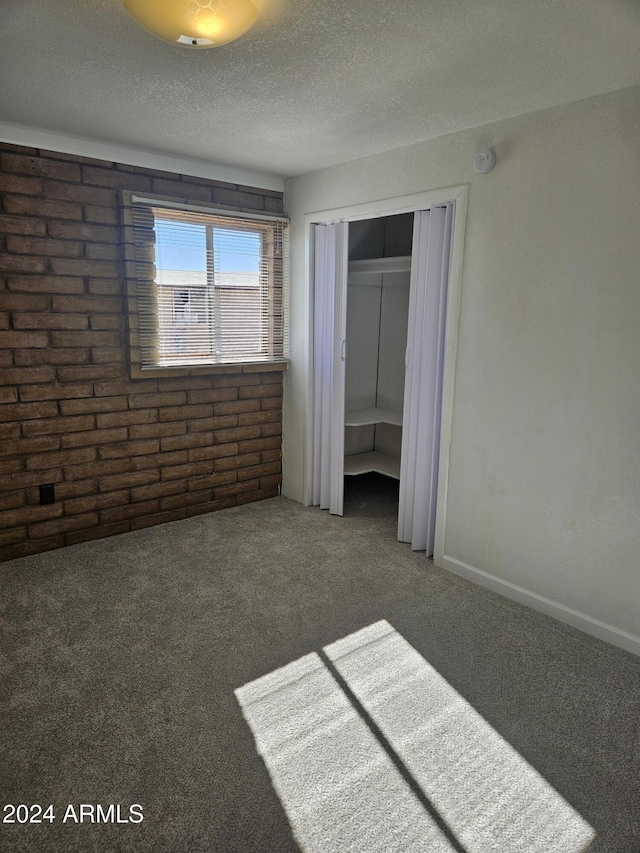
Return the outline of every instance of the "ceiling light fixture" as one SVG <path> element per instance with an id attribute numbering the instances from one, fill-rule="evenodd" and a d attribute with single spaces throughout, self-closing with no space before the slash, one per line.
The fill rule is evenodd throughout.
<path id="1" fill-rule="evenodd" d="M 183 45 L 190 48 L 211 48 L 225 44 L 237 39 L 245 33 L 256 23 L 257 11 L 251 0 L 125 0 L 124 5 L 135 20 L 153 34 L 171 43 Z"/>

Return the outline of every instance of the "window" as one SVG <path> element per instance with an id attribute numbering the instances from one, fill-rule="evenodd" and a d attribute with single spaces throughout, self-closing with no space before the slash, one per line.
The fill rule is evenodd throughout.
<path id="1" fill-rule="evenodd" d="M 288 222 L 284 219 L 201 211 L 197 209 L 175 207 L 134 198 L 131 206 L 135 273 L 134 324 L 138 331 L 141 369 L 286 361 L 288 353 Z"/>

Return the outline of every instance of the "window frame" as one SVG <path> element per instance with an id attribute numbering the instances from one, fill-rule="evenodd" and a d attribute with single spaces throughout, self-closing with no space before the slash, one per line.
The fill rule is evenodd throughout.
<path id="1" fill-rule="evenodd" d="M 169 377 L 208 374 L 286 370 L 289 360 L 288 346 L 289 334 L 289 220 L 286 216 L 199 203 L 195 204 L 176 198 L 122 191 L 122 227 L 123 267 L 126 295 L 126 315 L 128 323 L 129 363 L 131 378 Z M 143 279 L 140 274 L 140 248 L 139 235 L 134 225 L 134 210 L 139 206 L 162 210 L 220 217 L 237 222 L 240 228 L 244 225 L 248 231 L 264 231 L 265 227 L 281 224 L 283 233 L 282 252 L 278 255 L 282 263 L 281 284 L 274 289 L 281 295 L 282 334 L 278 339 L 278 348 L 282 348 L 282 355 L 271 358 L 215 360 L 173 364 L 145 363 L 140 332 L 140 322 L 142 298 L 141 293 L 149 289 L 149 281 L 155 282 L 155 277 Z M 146 260 L 152 269 L 155 258 L 152 250 Z M 257 286 L 262 296 L 270 291 L 261 283 Z M 210 270 L 207 262 L 207 288 L 210 283 Z M 214 221 L 206 232 L 213 234 Z M 261 246 L 266 239 L 262 233 Z M 206 294 L 205 299 L 208 303 L 211 297 Z"/>

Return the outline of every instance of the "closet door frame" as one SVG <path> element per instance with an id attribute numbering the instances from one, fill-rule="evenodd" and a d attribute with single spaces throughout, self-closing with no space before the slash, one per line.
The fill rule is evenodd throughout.
<path id="1" fill-rule="evenodd" d="M 454 215 L 444 352 L 439 459 L 434 551 L 434 564 L 441 566 L 445 548 L 447 494 L 454 393 L 464 238 L 468 192 L 468 185 L 462 185 L 339 208 L 320 211 L 305 215 L 305 232 L 307 236 L 307 267 L 310 285 L 309 290 L 310 343 L 307 404 L 310 415 L 305 431 L 306 464 L 305 469 L 305 504 L 310 505 L 312 501 L 314 395 L 313 382 L 314 373 L 313 350 L 315 320 L 314 316 L 313 225 L 380 218 L 424 210 L 450 202 L 454 203 Z"/>

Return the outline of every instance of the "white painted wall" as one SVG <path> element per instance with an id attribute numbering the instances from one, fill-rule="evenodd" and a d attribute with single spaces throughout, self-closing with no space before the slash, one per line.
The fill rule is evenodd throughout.
<path id="1" fill-rule="evenodd" d="M 470 185 L 467 219 L 444 551 L 450 566 L 472 567 L 545 600 L 621 632 L 640 637 L 640 148 L 640 86 L 466 131 L 292 179 L 286 183 L 287 207 L 293 219 L 293 360 L 286 381 L 284 493 L 304 502 L 308 388 L 309 299 L 304 216 L 309 213 L 466 183 Z M 483 177 L 472 170 L 473 155 L 480 147 L 494 147 L 498 161 L 493 172 Z"/>

